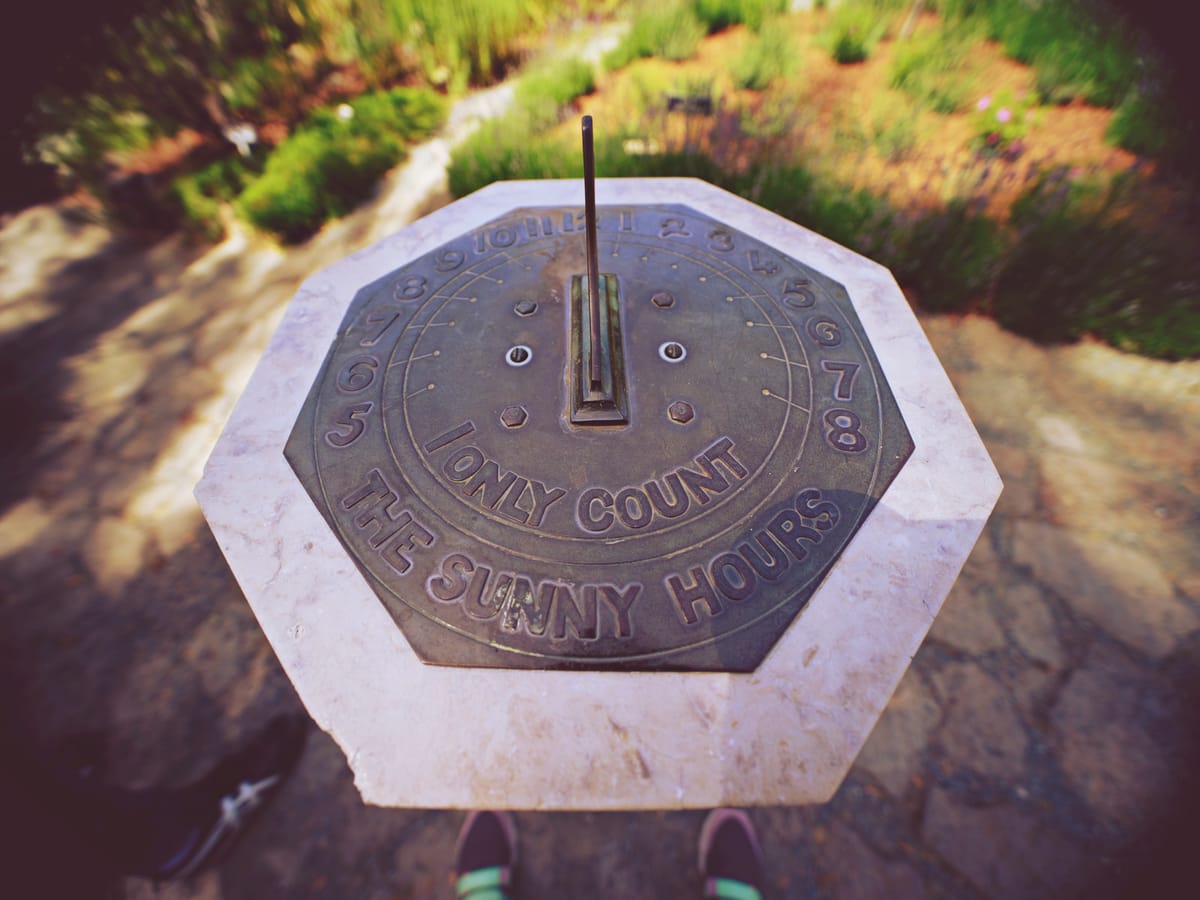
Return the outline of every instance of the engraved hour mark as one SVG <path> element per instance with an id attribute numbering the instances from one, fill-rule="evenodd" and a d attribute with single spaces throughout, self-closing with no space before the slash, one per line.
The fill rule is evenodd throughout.
<path id="1" fill-rule="evenodd" d="M 827 360 L 822 360 L 821 368 L 824 372 L 837 374 L 837 379 L 834 390 L 834 398 L 843 401 L 852 401 L 854 385 L 860 368 L 858 363 Z"/>

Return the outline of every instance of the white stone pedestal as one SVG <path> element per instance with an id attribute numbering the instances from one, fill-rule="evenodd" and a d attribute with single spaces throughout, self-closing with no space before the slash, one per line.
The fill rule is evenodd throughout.
<path id="1" fill-rule="evenodd" d="M 282 454 L 284 444 L 356 290 L 420 255 L 516 207 L 579 203 L 579 182 L 499 183 L 447 207 L 307 280 L 296 295 L 211 456 L 195 494 L 248 600 L 310 714 L 343 748 L 366 802 L 405 807 L 614 810 L 824 802 L 835 792 L 933 621 L 997 499 L 1002 486 L 983 445 L 894 280 L 886 269 L 731 194 L 690 178 L 598 181 L 597 204 L 681 203 L 764 239 L 839 281 L 848 291 L 915 443 L 915 451 L 795 622 L 753 674 L 518 671 L 437 667 L 422 664 L 311 501 Z"/>

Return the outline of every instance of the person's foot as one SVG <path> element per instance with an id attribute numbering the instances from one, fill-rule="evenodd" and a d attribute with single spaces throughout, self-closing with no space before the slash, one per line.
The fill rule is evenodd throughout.
<path id="1" fill-rule="evenodd" d="M 176 792 L 178 799 L 175 817 L 190 816 L 194 822 L 184 843 L 156 867 L 151 876 L 157 881 L 186 878 L 227 851 L 253 818 L 273 796 L 299 760 L 309 729 L 308 718 L 300 715 L 277 716 L 243 748 L 220 761 L 210 772 L 198 781 Z"/>
<path id="2" fill-rule="evenodd" d="M 509 813 L 489 810 L 470 812 L 459 834 L 455 857 L 455 889 L 458 900 L 507 900 L 507 889 L 512 885 L 517 859 L 517 846 L 515 825 Z"/>
<path id="3" fill-rule="evenodd" d="M 699 845 L 700 867 L 704 880 L 704 897 L 722 900 L 761 900 L 762 878 L 762 850 L 751 821 L 745 813 L 731 809 L 716 809 L 708 815 L 702 828 Z"/>

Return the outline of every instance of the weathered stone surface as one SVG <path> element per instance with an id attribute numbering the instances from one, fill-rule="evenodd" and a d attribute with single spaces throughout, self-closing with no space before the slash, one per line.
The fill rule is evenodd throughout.
<path id="1" fill-rule="evenodd" d="M 98 523 L 83 548 L 83 558 L 89 570 L 99 585 L 110 592 L 119 590 L 137 574 L 142 565 L 147 536 L 143 530 L 121 518 L 111 516 L 105 518 Z"/>
<path id="2" fill-rule="evenodd" d="M 1067 600 L 1075 610 L 1091 619 L 1114 636 L 1153 657 L 1161 657 L 1173 649 L 1178 639 L 1200 625 L 1197 615 L 1176 597 L 1174 589 L 1153 559 L 1142 553 L 1110 540 L 1041 523 L 1020 521 L 1014 526 L 1013 557 L 1016 563 L 1029 566 L 1034 576 Z"/>
<path id="3" fill-rule="evenodd" d="M 1011 701 L 1000 684 L 973 663 L 954 663 L 937 673 L 934 684 L 946 712 L 946 720 L 938 738 L 945 753 L 954 765 L 964 767 L 984 775 L 1008 779 L 1019 778 L 1024 768 L 1024 759 L 1028 741 L 1023 725 Z"/>
<path id="4" fill-rule="evenodd" d="M 1094 658 L 1089 661 L 1089 667 L 1074 673 L 1062 691 L 1052 714 L 1054 742 L 1062 769 L 1074 789 L 1106 820 L 1132 829 L 1150 819 L 1171 790 L 1171 778 L 1167 762 L 1160 748 L 1140 727 L 1135 718 L 1139 706 L 1137 693 L 1130 683 L 1130 672 L 1123 667 L 1099 662 Z"/>
<path id="5" fill-rule="evenodd" d="M 936 701 L 916 671 L 910 668 L 903 678 L 858 758 L 857 762 L 884 785 L 893 796 L 902 796 L 912 775 L 918 770 L 920 759 L 930 734 L 939 721 L 941 713 Z"/>
<path id="6" fill-rule="evenodd" d="M 1010 900 L 1072 897 L 1086 884 L 1091 856 L 1063 835 L 1033 816 L 1007 804 L 984 808 L 973 808 L 960 804 L 946 791 L 936 787 L 930 791 L 924 814 L 923 836 L 932 847 L 988 896 Z"/>
<path id="7" fill-rule="evenodd" d="M 922 898 L 926 896 L 922 878 L 913 866 L 903 861 L 889 861 L 874 853 L 846 824 L 836 820 L 830 828 L 828 839 L 820 856 L 827 869 L 821 885 L 830 889 L 831 896 L 840 900 L 875 900 L 882 898 L 901 900 Z"/>
<path id="8" fill-rule="evenodd" d="M 991 614 L 981 584 L 963 574 L 955 584 L 931 630 L 930 636 L 971 654 L 980 654 L 1003 646 L 1005 642 L 1003 633 Z"/>
<path id="9" fill-rule="evenodd" d="M 1025 655 L 1034 660 L 1055 668 L 1062 668 L 1067 662 L 1066 654 L 1058 637 L 1053 614 L 1040 589 L 1026 581 L 1003 591 L 997 591 L 996 600 L 1002 625 Z"/>
<path id="10" fill-rule="evenodd" d="M 1087 444 L 1074 423 L 1065 417 L 1057 415 L 1047 415 L 1039 418 L 1036 422 L 1037 433 L 1048 445 L 1059 449 L 1078 453 L 1086 450 Z"/>
<path id="11" fill-rule="evenodd" d="M 1004 489 L 997 504 L 996 513 L 1002 516 L 1032 516 L 1038 506 L 1037 471 L 1029 455 L 1024 451 L 1010 445 L 992 441 L 986 444 L 1004 483 Z"/>

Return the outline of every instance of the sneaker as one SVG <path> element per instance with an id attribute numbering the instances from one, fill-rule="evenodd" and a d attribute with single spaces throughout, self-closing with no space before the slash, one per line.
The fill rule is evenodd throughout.
<path id="1" fill-rule="evenodd" d="M 722 900 L 761 900 L 763 857 L 762 850 L 750 819 L 743 811 L 729 809 L 716 809 L 708 815 L 702 828 L 699 847 L 700 867 L 704 880 L 704 897 Z"/>
<path id="2" fill-rule="evenodd" d="M 194 809 L 195 822 L 186 841 L 164 862 L 157 866 L 152 876 L 157 881 L 185 879 L 227 852 L 236 839 L 275 793 L 298 762 L 309 731 L 307 718 L 298 714 L 273 718 L 264 730 L 242 749 L 220 761 L 206 776 L 178 792 L 179 807 Z"/>
<path id="3" fill-rule="evenodd" d="M 459 834 L 455 857 L 455 883 L 456 897 L 460 900 L 508 900 L 507 890 L 512 884 L 517 858 L 516 826 L 509 813 L 488 810 L 470 812 Z"/>

